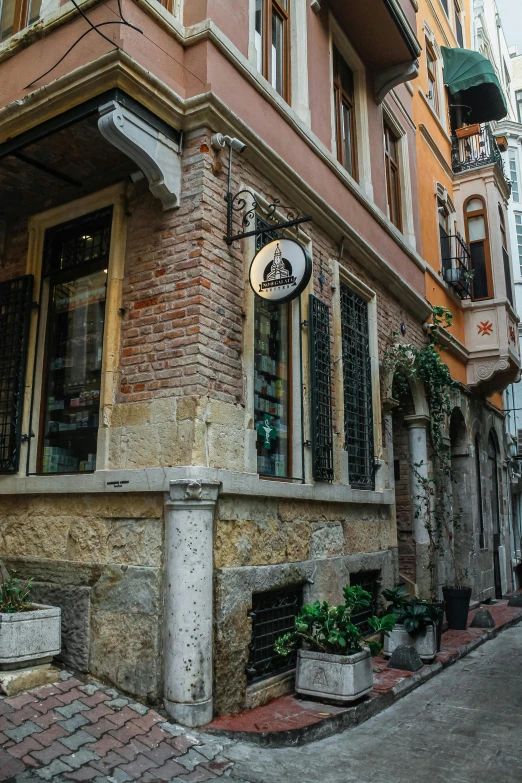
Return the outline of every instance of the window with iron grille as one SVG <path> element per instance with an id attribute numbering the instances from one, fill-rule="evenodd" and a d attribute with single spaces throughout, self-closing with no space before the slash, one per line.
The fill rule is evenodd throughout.
<path id="1" fill-rule="evenodd" d="M 372 598 L 370 607 L 356 614 L 352 615 L 352 622 L 363 634 L 370 632 L 370 628 L 368 624 L 368 619 L 372 616 L 376 614 L 378 605 L 378 598 L 380 582 L 380 571 L 376 570 L 364 571 L 350 574 L 350 586 L 360 585 L 364 589 L 371 594 Z"/>
<path id="2" fill-rule="evenodd" d="M 30 321 L 33 275 L 29 275 L 0 283 L 0 474 L 17 473 L 19 465 L 24 389 L 27 358 L 27 349 Z"/>
<path id="3" fill-rule="evenodd" d="M 368 305 L 365 300 L 344 284 L 340 286 L 344 405 L 345 448 L 348 454 L 349 474 L 350 485 L 355 488 L 374 490 L 374 455 L 371 364 L 369 342 Z"/>
<path id="4" fill-rule="evenodd" d="M 295 629 L 295 619 L 302 604 L 302 585 L 285 589 L 253 594 L 252 599 L 252 608 L 248 615 L 252 620 L 252 630 L 251 641 L 249 645 L 249 658 L 246 670 L 248 682 L 253 682 L 295 668 L 297 655 L 295 652 L 285 657 L 278 655 L 274 649 L 274 644 L 278 637 Z"/>
<path id="5" fill-rule="evenodd" d="M 309 300 L 310 359 L 311 371 L 311 409 L 313 464 L 313 475 L 316 480 L 332 481 L 334 477 L 333 473 L 333 426 L 331 374 L 330 325 L 330 307 L 322 302 L 316 297 L 310 294 Z"/>

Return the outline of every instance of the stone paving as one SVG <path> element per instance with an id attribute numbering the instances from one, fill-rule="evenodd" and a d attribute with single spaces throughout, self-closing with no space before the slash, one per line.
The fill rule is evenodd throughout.
<path id="1" fill-rule="evenodd" d="M 202 735 L 171 723 L 158 712 L 132 700 L 115 690 L 93 681 L 82 681 L 68 672 L 61 672 L 59 682 L 31 690 L 15 697 L 0 699 L 0 780 L 16 783 L 42 783 L 47 780 L 56 783 L 88 781 L 95 783 L 124 783 L 131 780 L 140 783 L 160 783 L 173 780 L 197 783 L 230 775 L 233 765 L 222 753 L 231 740 Z"/>

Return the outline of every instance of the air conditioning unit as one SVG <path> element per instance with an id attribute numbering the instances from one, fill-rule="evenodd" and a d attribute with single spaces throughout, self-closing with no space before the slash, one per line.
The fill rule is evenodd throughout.
<path id="1" fill-rule="evenodd" d="M 522 429 L 517 429 L 517 455 L 518 457 L 522 457 Z"/>

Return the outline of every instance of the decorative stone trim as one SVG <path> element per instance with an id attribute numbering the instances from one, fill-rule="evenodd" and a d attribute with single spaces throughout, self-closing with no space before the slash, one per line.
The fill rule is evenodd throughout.
<path id="1" fill-rule="evenodd" d="M 181 193 L 181 159 L 178 145 L 158 130 L 132 112 L 115 101 L 111 101 L 100 108 L 100 117 L 98 121 L 98 128 L 105 139 L 135 162 L 148 180 L 151 193 L 161 201 L 164 211 L 178 207 Z"/>

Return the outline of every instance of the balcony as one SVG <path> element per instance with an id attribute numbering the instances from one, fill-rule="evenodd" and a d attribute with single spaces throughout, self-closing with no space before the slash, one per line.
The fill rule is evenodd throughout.
<path id="1" fill-rule="evenodd" d="M 459 128 L 452 137 L 452 166 L 454 173 L 467 172 L 491 165 L 497 165 L 507 186 L 511 188 L 510 180 L 506 177 L 501 153 L 489 124 L 477 124 L 466 127 Z"/>
<path id="2" fill-rule="evenodd" d="M 471 269 L 471 257 L 469 249 L 459 233 L 451 235 L 447 234 L 441 226 L 440 229 L 441 254 L 442 258 L 442 274 L 445 281 L 455 292 L 462 299 L 467 299 L 472 297 L 472 281 L 473 273 Z"/>

